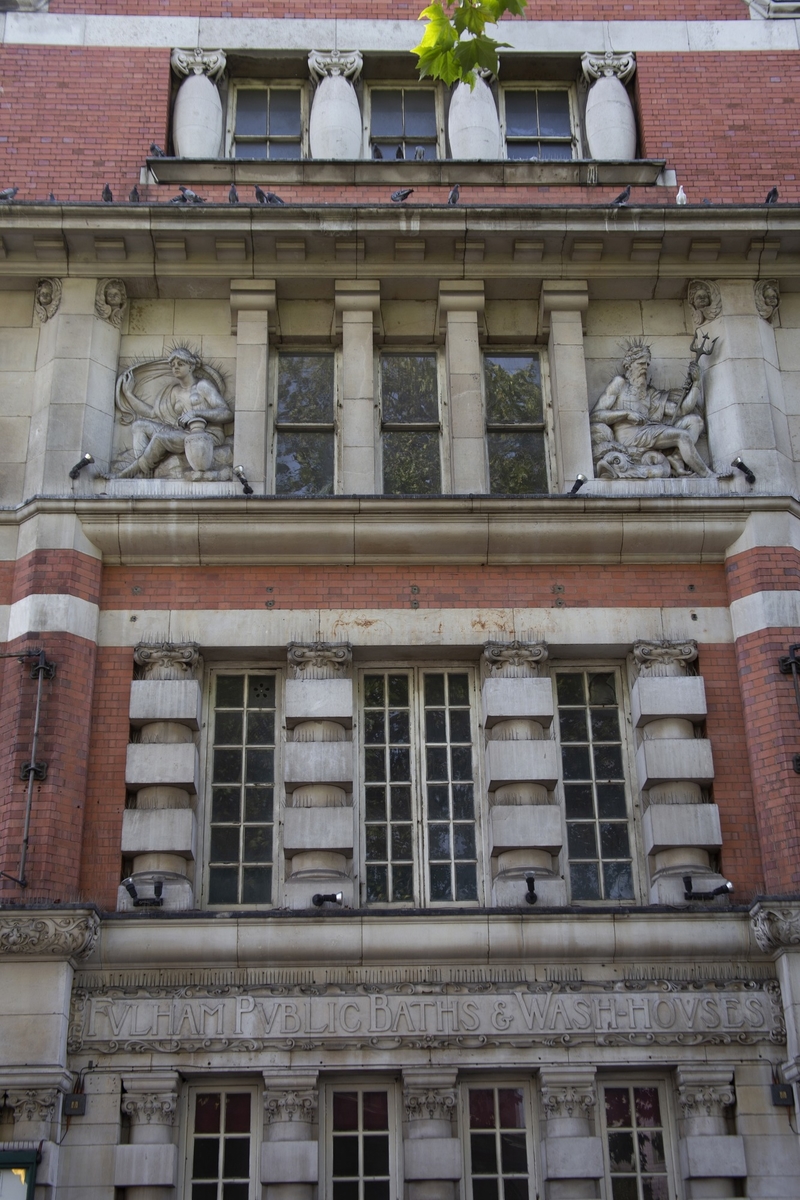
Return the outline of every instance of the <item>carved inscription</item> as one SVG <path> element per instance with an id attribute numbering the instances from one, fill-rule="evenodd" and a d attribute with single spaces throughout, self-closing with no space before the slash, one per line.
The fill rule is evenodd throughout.
<path id="1" fill-rule="evenodd" d="M 322 987 L 304 995 L 275 987 L 215 989 L 215 994 L 202 995 L 202 989 L 161 989 L 159 995 L 122 993 L 115 989 L 75 993 L 70 1040 L 72 1050 L 172 1052 L 212 1049 L 316 1048 L 358 1044 L 387 1046 L 480 1045 L 591 1042 L 611 1044 L 784 1041 L 784 1032 L 774 982 L 762 986 L 751 983 L 723 989 L 676 989 L 664 984 L 640 992 L 587 984 L 579 990 L 532 986 L 438 991 L 420 988 L 331 990 Z"/>

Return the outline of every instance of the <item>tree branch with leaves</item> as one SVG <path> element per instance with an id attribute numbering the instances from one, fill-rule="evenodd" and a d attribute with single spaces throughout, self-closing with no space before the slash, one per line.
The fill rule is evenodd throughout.
<path id="1" fill-rule="evenodd" d="M 412 52 L 417 55 L 420 78 L 428 77 L 441 80 L 448 85 L 461 81 L 473 87 L 480 68 L 498 74 L 498 49 L 510 45 L 490 37 L 486 31 L 487 26 L 496 25 L 504 14 L 522 15 L 527 0 L 445 0 L 448 11 L 440 0 L 436 0 L 420 13 L 419 19 L 428 21 L 422 40 Z"/>

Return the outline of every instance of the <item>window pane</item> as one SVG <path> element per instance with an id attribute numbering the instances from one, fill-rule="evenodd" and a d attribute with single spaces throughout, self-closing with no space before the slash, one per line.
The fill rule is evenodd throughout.
<path id="1" fill-rule="evenodd" d="M 570 113 L 569 108 L 569 96 L 567 91 L 547 90 L 542 90 L 537 93 L 539 120 L 539 132 L 541 136 L 550 137 L 571 137 Z"/>
<path id="2" fill-rule="evenodd" d="M 371 132 L 373 137 L 401 137 L 403 133 L 403 121 L 402 90 L 395 90 L 373 89 L 370 96 L 371 108 Z"/>
<path id="3" fill-rule="evenodd" d="M 470 1089 L 469 1098 L 470 1126 L 475 1129 L 482 1129 L 493 1128 L 495 1123 L 494 1100 L 494 1092 L 490 1089 Z"/>
<path id="4" fill-rule="evenodd" d="M 236 119 L 235 132 L 236 136 L 260 136 L 265 137 L 267 133 L 267 116 L 268 94 L 267 89 L 238 89 L 236 95 Z"/>
<path id="5" fill-rule="evenodd" d="M 649 1127 L 662 1126 L 658 1090 L 654 1087 L 635 1087 L 633 1091 L 634 1095 L 634 1106 L 636 1118 L 636 1125 L 640 1127 L 645 1126 Z"/>
<path id="6" fill-rule="evenodd" d="M 272 141 L 269 145 L 269 158 L 272 160 L 296 160 L 301 158 L 301 144 L 299 141 L 289 142 L 282 142 Z"/>
<path id="7" fill-rule="evenodd" d="M 358 1130 L 358 1093 L 352 1092 L 333 1092 L 333 1130 Z"/>
<path id="8" fill-rule="evenodd" d="M 238 869 L 234 867 L 212 867 L 209 872 L 209 903 L 213 905 L 236 904 L 238 900 Z"/>
<path id="9" fill-rule="evenodd" d="M 531 142 L 513 141 L 506 144 L 506 152 L 508 160 L 525 161 L 535 160 L 540 158 L 539 149 L 539 143 Z"/>
<path id="10" fill-rule="evenodd" d="M 435 95 L 432 89 L 405 89 L 404 94 L 405 122 L 405 134 L 407 138 L 422 137 L 436 137 Z"/>
<path id="11" fill-rule="evenodd" d="M 605 1107 L 606 1123 L 609 1127 L 620 1126 L 629 1126 L 631 1122 L 631 1113 L 629 1089 L 608 1087 L 604 1089 L 605 1095 Z"/>
<path id="12" fill-rule="evenodd" d="M 277 436 L 275 483 L 275 490 L 277 495 L 317 496 L 333 495 L 334 477 L 334 432 L 279 432 Z"/>
<path id="13" fill-rule="evenodd" d="M 487 436 L 491 494 L 503 495 L 541 494 L 549 492 L 545 460 L 545 442 L 543 433 L 531 431 L 512 433 L 489 432 Z"/>
<path id="14" fill-rule="evenodd" d="M 280 354 L 278 376 L 278 398 L 277 419 L 281 423 L 333 422 L 334 372 L 334 359 L 332 354 Z"/>
<path id="15" fill-rule="evenodd" d="M 491 1197 L 504 1200 L 528 1200 L 528 1158 L 524 1096 L 521 1088 L 470 1089 L 470 1127 L 487 1131 L 470 1134 L 470 1162 L 473 1200 Z M 509 1132 L 516 1129 L 524 1132 Z"/>
<path id="16" fill-rule="evenodd" d="M 568 161 L 572 159 L 572 148 L 570 143 L 541 143 L 537 157 L 544 161 Z"/>
<path id="17" fill-rule="evenodd" d="M 218 1133 L 220 1129 L 221 1099 L 220 1093 L 198 1093 L 195 1098 L 195 1104 L 194 1125 L 196 1133 Z"/>
<path id="18" fill-rule="evenodd" d="M 217 1178 L 219 1169 L 219 1138 L 195 1138 L 194 1145 L 192 1172 L 194 1178 L 200 1179 Z"/>
<path id="19" fill-rule="evenodd" d="M 510 424 L 522 422 L 535 423 L 543 421 L 543 406 L 539 355 L 493 355 L 484 358 L 487 410 L 487 418 L 490 423 Z"/>
<path id="20" fill-rule="evenodd" d="M 500 1137 L 502 1170 L 504 1174 L 518 1174 L 527 1172 L 527 1156 L 525 1135 L 516 1133 L 503 1133 Z"/>
<path id="21" fill-rule="evenodd" d="M 519 136 L 534 135 L 538 132 L 537 128 L 536 107 L 536 94 L 533 90 L 515 91 L 506 90 L 505 94 L 506 136 Z"/>
<path id="22" fill-rule="evenodd" d="M 214 740 L 217 745 L 223 745 L 229 743 L 241 745 L 243 725 L 243 714 L 236 712 L 221 712 L 216 715 Z"/>
<path id="23" fill-rule="evenodd" d="M 271 136 L 289 136 L 299 138 L 301 133 L 301 97 L 299 89 L 270 89 L 269 132 Z M 273 152 L 272 157 L 277 157 Z"/>
<path id="24" fill-rule="evenodd" d="M 407 901 L 412 898 L 413 873 L 410 868 L 413 855 L 411 820 L 411 724 L 409 708 L 387 707 L 392 698 L 408 699 L 407 676 L 387 675 L 365 676 L 365 708 L 363 722 L 369 745 L 364 752 L 366 781 L 385 780 L 387 773 L 392 783 L 387 807 L 387 789 L 366 788 L 365 856 L 367 869 L 367 902 Z M 374 1093 L 379 1097 L 385 1098 L 385 1093 Z"/>
<path id="25" fill-rule="evenodd" d="M 436 356 L 432 354 L 414 355 L 382 355 L 381 360 L 381 381 L 382 415 L 385 422 L 439 422 Z"/>
<path id="26" fill-rule="evenodd" d="M 525 1128 L 523 1091 L 519 1089 L 499 1088 L 498 1093 L 500 1127 L 508 1129 L 516 1128 L 521 1129 Z"/>
<path id="27" fill-rule="evenodd" d="M 224 1145 L 223 1172 L 226 1177 L 247 1177 L 249 1173 L 249 1138 L 226 1138 Z"/>
<path id="28" fill-rule="evenodd" d="M 441 475 L 439 441 L 439 432 L 418 432 L 406 433 L 392 431 L 383 434 L 383 493 L 387 495 L 432 495 L 441 493 Z"/>
<path id="29" fill-rule="evenodd" d="M 597 865 L 593 863 L 570 863 L 571 896 L 573 900 L 594 900 L 600 898 L 599 875 Z"/>

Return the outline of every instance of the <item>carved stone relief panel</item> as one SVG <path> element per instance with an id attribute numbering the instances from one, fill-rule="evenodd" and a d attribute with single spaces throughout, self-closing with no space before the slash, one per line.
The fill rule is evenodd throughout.
<path id="1" fill-rule="evenodd" d="M 766 321 L 771 321 L 780 306 L 780 294 L 778 282 L 774 280 L 760 280 L 754 286 L 754 293 L 755 305 L 760 317 Z"/>
<path id="2" fill-rule="evenodd" d="M 62 284 L 60 279 L 54 278 L 42 278 L 37 282 L 34 301 L 34 307 L 37 318 L 43 324 L 52 318 L 58 310 L 61 301 L 62 291 Z"/>
<path id="3" fill-rule="evenodd" d="M 694 325 L 699 326 L 717 318 L 720 314 L 722 309 L 722 300 L 719 288 L 713 281 L 701 280 L 691 280 L 688 285 L 687 297 L 689 304 L 693 311 Z"/>
<path id="4" fill-rule="evenodd" d="M 122 372 L 117 379 L 116 398 L 118 433 L 117 455 L 111 475 L 117 478 L 163 478 L 193 481 L 226 481 L 232 479 L 234 402 L 226 396 L 226 382 L 222 373 L 188 346 L 176 345 L 161 357 L 136 363 Z"/>
<path id="5" fill-rule="evenodd" d="M 128 298 L 124 281 L 117 279 L 103 279 L 98 281 L 95 302 L 95 312 L 100 319 L 109 322 L 115 329 L 120 329 L 127 305 Z"/>

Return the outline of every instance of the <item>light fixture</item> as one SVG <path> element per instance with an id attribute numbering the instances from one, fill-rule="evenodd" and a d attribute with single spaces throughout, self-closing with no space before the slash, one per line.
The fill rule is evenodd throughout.
<path id="1" fill-rule="evenodd" d="M 153 886 L 153 897 L 140 897 L 133 879 L 129 877 L 123 880 L 122 884 L 131 897 L 134 907 L 163 907 L 163 880 L 159 879 L 155 880 Z"/>
<path id="2" fill-rule="evenodd" d="M 698 900 L 710 900 L 720 895 L 731 894 L 734 890 L 734 886 L 730 881 L 726 881 L 721 885 L 707 892 L 696 892 L 693 888 L 692 877 L 686 874 L 683 878 L 685 891 L 684 896 L 687 901 Z"/>
<path id="3" fill-rule="evenodd" d="M 243 493 L 245 496 L 254 494 L 254 490 L 247 480 L 243 465 L 239 465 L 232 468 L 233 472 L 241 482 L 243 487 Z"/>
<path id="4" fill-rule="evenodd" d="M 568 494 L 568 496 L 572 497 L 576 495 L 587 481 L 587 477 L 582 474 L 578 474 Z"/>
<path id="5" fill-rule="evenodd" d="M 741 457 L 737 456 L 730 464 L 744 474 L 746 481 L 750 486 L 756 483 L 756 477 L 752 470 L 744 463 Z"/>
<path id="6" fill-rule="evenodd" d="M 81 460 L 72 467 L 69 472 L 69 477 L 73 480 L 77 478 L 82 470 L 87 466 L 91 464 L 95 461 L 92 455 L 87 452 L 82 456 Z"/>
<path id="7" fill-rule="evenodd" d="M 320 908 L 325 902 L 335 904 L 342 905 L 343 901 L 343 892 L 324 894 L 318 893 L 313 895 L 312 902 L 315 907 Z"/>
<path id="8" fill-rule="evenodd" d="M 527 903 L 531 905 L 535 904 L 538 899 L 535 889 L 535 875 L 527 875 L 526 880 L 527 890 L 525 898 Z"/>

